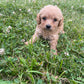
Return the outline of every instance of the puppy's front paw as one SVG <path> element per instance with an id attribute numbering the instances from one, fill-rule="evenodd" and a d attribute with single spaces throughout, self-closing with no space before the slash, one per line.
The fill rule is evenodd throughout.
<path id="1" fill-rule="evenodd" d="M 28 42 L 25 42 L 25 45 L 28 45 Z"/>
<path id="2" fill-rule="evenodd" d="M 66 32 L 62 31 L 63 34 Z"/>
<path id="3" fill-rule="evenodd" d="M 51 54 L 56 55 L 57 55 L 57 52 L 54 52 Z"/>
<path id="4" fill-rule="evenodd" d="M 52 53 L 50 54 L 57 55 L 57 50 L 53 50 L 53 48 L 50 52 Z"/>

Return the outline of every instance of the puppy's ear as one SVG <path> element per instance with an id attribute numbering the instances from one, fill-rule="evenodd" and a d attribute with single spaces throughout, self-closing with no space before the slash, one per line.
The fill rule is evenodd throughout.
<path id="1" fill-rule="evenodd" d="M 61 18 L 58 24 L 58 26 L 61 26 L 63 24 L 64 18 L 62 16 L 62 20 Z"/>
<path id="2" fill-rule="evenodd" d="M 41 18 L 39 13 L 38 12 L 36 20 L 38 25 L 41 24 Z"/>

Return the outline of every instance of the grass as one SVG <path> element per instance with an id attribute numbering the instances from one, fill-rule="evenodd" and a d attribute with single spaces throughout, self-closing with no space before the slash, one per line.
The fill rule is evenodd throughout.
<path id="1" fill-rule="evenodd" d="M 3 48 L 5 53 L 1 55 L 0 56 L 0 83 L 3 84 L 60 84 L 62 83 L 58 80 L 61 78 L 67 78 L 70 82 L 70 84 L 84 84 L 84 0 L 38 0 L 33 1 L 31 0 L 30 2 L 27 0 L 14 0 L 16 1 L 8 0 L 0 0 L 0 48 Z M 36 24 L 36 16 L 39 11 L 43 6 L 48 5 L 48 4 L 57 5 L 62 10 L 64 17 L 64 26 L 65 34 L 61 35 L 60 36 L 57 47 L 58 51 L 58 55 L 52 58 L 49 52 L 49 46 L 48 41 L 45 41 L 41 39 L 35 43 L 28 46 L 25 46 L 24 44 L 24 40 L 26 41 L 30 39 L 33 34 L 35 30 Z M 57 79 L 55 78 L 58 77 Z"/>

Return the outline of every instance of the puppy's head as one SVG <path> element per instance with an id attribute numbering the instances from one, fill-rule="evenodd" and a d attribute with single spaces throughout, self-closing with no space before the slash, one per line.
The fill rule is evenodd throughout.
<path id="1" fill-rule="evenodd" d="M 51 30 L 54 31 L 60 27 L 62 24 L 63 26 L 63 16 L 61 10 L 56 6 L 55 6 L 50 5 L 46 6 L 40 10 L 40 11 L 37 15 L 36 21 L 37 19 L 37 24 L 42 28 L 47 30 Z"/>

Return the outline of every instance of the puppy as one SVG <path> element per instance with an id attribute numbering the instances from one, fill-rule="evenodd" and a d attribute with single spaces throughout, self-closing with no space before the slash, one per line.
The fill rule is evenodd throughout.
<path id="1" fill-rule="evenodd" d="M 24 43 L 27 45 L 33 43 L 40 38 L 41 35 L 44 39 L 48 39 L 50 44 L 50 48 L 51 52 L 55 55 L 57 55 L 57 51 L 56 47 L 59 36 L 60 31 L 62 33 L 64 33 L 63 26 L 63 19 L 64 21 L 63 16 L 61 11 L 57 6 L 49 5 L 47 6 L 46 6 L 40 10 L 40 11 L 37 15 L 36 21 L 37 19 L 37 25 L 36 30 L 34 34 L 31 39 L 27 42 Z M 55 52 L 52 51 L 53 49 L 54 51 Z"/>

